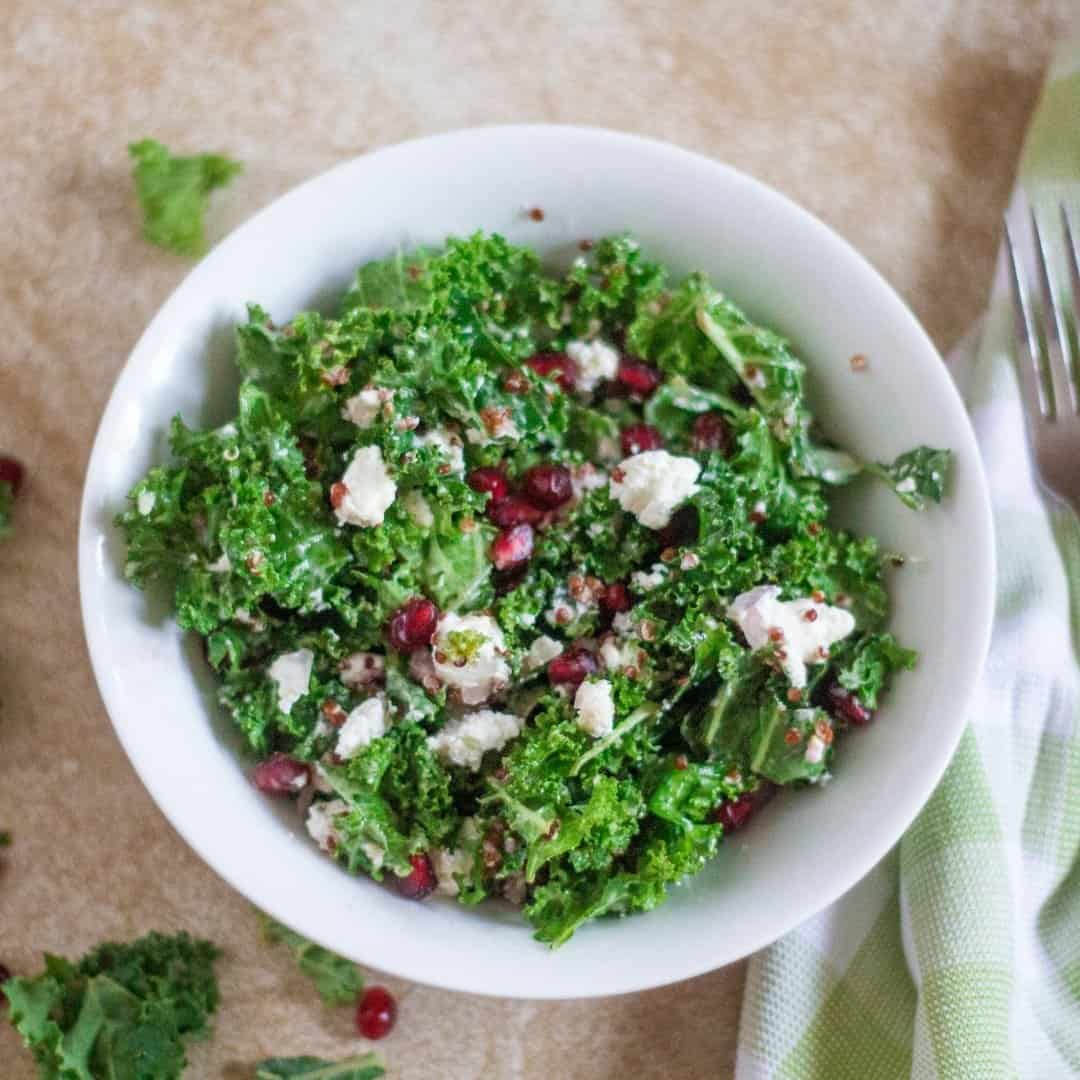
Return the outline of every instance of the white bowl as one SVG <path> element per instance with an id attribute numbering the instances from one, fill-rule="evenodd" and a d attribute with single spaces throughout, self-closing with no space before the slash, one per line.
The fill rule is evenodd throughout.
<path id="1" fill-rule="evenodd" d="M 509 127 L 466 130 L 402 144 L 348 162 L 300 186 L 256 215 L 200 262 L 151 322 L 117 382 L 97 435 L 85 486 L 79 545 L 82 609 L 93 667 L 115 729 L 141 779 L 179 833 L 215 870 L 259 907 L 320 943 L 360 962 L 419 982 L 479 993 L 542 999 L 614 994 L 660 985 L 730 963 L 770 943 L 852 887 L 895 843 L 934 789 L 961 735 L 967 703 L 987 649 L 993 602 L 993 547 L 988 497 L 972 428 L 939 356 L 910 311 L 871 266 L 826 226 L 769 188 L 728 167 L 662 143 L 601 130 L 562 127 Z M 832 784 L 779 797 L 701 874 L 651 914 L 590 924 L 556 953 L 533 941 L 523 918 L 497 906 L 468 909 L 445 900 L 414 904 L 345 871 L 316 850 L 291 808 L 261 796 L 251 787 L 198 646 L 175 630 L 162 599 L 142 595 L 122 580 L 123 545 L 111 522 L 133 482 L 165 455 L 165 431 L 173 414 L 197 425 L 217 425 L 233 415 L 231 329 L 254 299 L 281 321 L 305 307 L 331 305 L 359 264 L 393 251 L 480 229 L 494 230 L 559 259 L 570 258 L 579 239 L 628 230 L 677 273 L 701 268 L 752 315 L 787 334 L 810 364 L 812 399 L 829 433 L 859 454 L 885 461 L 920 442 L 955 451 L 952 490 L 943 507 L 913 513 L 879 485 L 858 486 L 857 527 L 882 538 L 886 547 L 926 558 L 895 573 L 893 630 L 922 656 L 917 670 L 900 678 L 874 725 L 844 737 Z M 857 352 L 869 356 L 868 370 L 853 374 L 848 359 Z M 535 205 L 545 210 L 540 224 L 524 212 Z"/>

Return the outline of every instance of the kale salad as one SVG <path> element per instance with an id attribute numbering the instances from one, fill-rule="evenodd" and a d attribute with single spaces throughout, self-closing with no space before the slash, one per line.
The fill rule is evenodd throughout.
<path id="1" fill-rule="evenodd" d="M 565 275 L 547 273 L 535 252 L 482 233 L 362 266 L 334 317 L 307 311 L 281 326 L 256 305 L 235 334 L 241 380 L 235 421 L 205 432 L 172 422 L 172 464 L 154 469 L 133 489 L 119 523 L 127 537 L 126 577 L 140 588 L 161 581 L 173 594 L 179 627 L 201 635 L 227 711 L 249 747 L 258 788 L 295 801 L 311 836 L 332 858 L 417 900 L 437 891 L 470 905 L 495 896 L 519 905 L 541 941 L 558 946 L 592 917 L 646 911 L 701 868 L 778 786 L 824 782 L 844 729 L 869 721 L 893 673 L 916 661 L 885 629 L 889 610 L 879 543 L 829 526 L 829 493 L 861 473 L 874 474 L 916 511 L 943 497 L 950 454 L 919 446 L 890 463 L 860 461 L 822 438 L 804 401 L 804 365 L 781 336 L 752 322 L 699 273 L 674 282 L 625 235 L 584 243 Z"/>

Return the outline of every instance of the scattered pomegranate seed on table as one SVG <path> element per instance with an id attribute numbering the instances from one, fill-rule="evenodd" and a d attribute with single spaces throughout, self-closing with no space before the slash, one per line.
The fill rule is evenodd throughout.
<path id="1" fill-rule="evenodd" d="M 381 1039 L 388 1034 L 395 1024 L 397 1007 L 395 1000 L 389 991 L 381 986 L 371 986 L 362 993 L 357 1004 L 356 1019 L 356 1026 L 360 1035 L 371 1040 Z"/>
<path id="2" fill-rule="evenodd" d="M 405 876 L 395 876 L 394 883 L 399 894 L 409 899 L 421 900 L 434 891 L 437 883 L 431 861 L 426 853 L 418 853 L 410 856 L 411 872 Z"/>
<path id="3" fill-rule="evenodd" d="M 22 487 L 25 473 L 22 464 L 12 457 L 0 456 L 0 483 L 6 483 L 11 486 L 13 494 L 17 495 Z"/>
<path id="4" fill-rule="evenodd" d="M 658 388 L 662 380 L 662 375 L 658 370 L 641 361 L 627 358 L 622 361 L 619 367 L 616 378 L 620 384 L 632 393 L 644 397 L 648 397 Z"/>
<path id="5" fill-rule="evenodd" d="M 282 753 L 275 753 L 269 758 L 256 765 L 251 774 L 252 782 L 263 793 L 275 795 L 294 794 L 307 784 L 310 778 L 310 769 L 307 764 Z"/>
<path id="6" fill-rule="evenodd" d="M 399 608 L 391 618 L 389 629 L 390 644 L 397 650 L 403 652 L 411 652 L 424 647 L 430 643 L 435 632 L 439 617 L 439 609 L 433 602 L 423 597 L 413 597 Z"/>
<path id="7" fill-rule="evenodd" d="M 598 669 L 596 658 L 585 649 L 578 647 L 570 649 L 550 661 L 547 668 L 547 676 L 551 684 L 564 684 L 575 686 L 581 683 Z"/>
<path id="8" fill-rule="evenodd" d="M 472 471 L 467 478 L 467 482 L 472 489 L 480 493 L 490 494 L 492 503 L 500 501 L 508 495 L 510 490 L 509 480 L 502 468 L 494 467 L 481 467 Z"/>
<path id="9" fill-rule="evenodd" d="M 653 427 L 644 423 L 632 425 L 624 429 L 621 434 L 621 445 L 624 454 L 628 456 L 648 451 L 659 449 L 663 446 L 663 439 L 659 432 Z"/>
<path id="10" fill-rule="evenodd" d="M 488 517 L 495 524 L 504 528 L 522 524 L 536 525 L 544 516 L 544 509 L 537 506 L 522 496 L 514 495 L 509 495 L 496 503 L 489 503 L 488 510 Z"/>
<path id="11" fill-rule="evenodd" d="M 555 464 L 541 464 L 527 470 L 522 479 L 522 489 L 527 498 L 535 504 L 548 509 L 554 509 L 568 501 L 573 493 L 573 489 L 570 470 L 566 466 Z"/>
<path id="12" fill-rule="evenodd" d="M 577 369 L 573 360 L 564 353 L 538 353 L 526 359 L 525 363 L 540 376 L 545 377 L 555 376 L 555 380 L 563 391 L 568 393 L 572 391 L 576 384 Z"/>
<path id="13" fill-rule="evenodd" d="M 532 557 L 534 544 L 534 531 L 530 524 L 522 524 L 502 530 L 493 543 L 491 551 L 492 560 L 497 570 L 512 570 L 524 565 Z"/>

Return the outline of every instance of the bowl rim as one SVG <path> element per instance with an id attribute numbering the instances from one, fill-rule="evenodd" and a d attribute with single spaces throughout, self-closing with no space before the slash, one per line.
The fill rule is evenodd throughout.
<path id="1" fill-rule="evenodd" d="M 711 171 L 715 177 L 754 188 L 852 260 L 870 284 L 885 292 L 915 341 L 943 366 L 942 393 L 952 398 L 965 439 L 975 451 L 968 483 L 976 486 L 974 505 L 978 518 L 971 531 L 971 565 L 978 567 L 986 587 L 977 592 L 975 608 L 965 614 L 972 643 L 966 667 L 956 683 L 965 707 L 956 711 L 961 718 L 933 745 L 916 780 L 893 794 L 889 828 L 876 851 L 850 862 L 818 888 L 801 921 L 780 926 L 759 924 L 757 932 L 745 934 L 736 951 L 715 946 L 703 936 L 700 952 L 676 970 L 669 967 L 655 974 L 646 969 L 636 980 L 608 986 L 601 976 L 595 986 L 569 994 L 556 987 L 529 987 L 527 993 L 515 984 L 458 970 L 453 977 L 409 963 L 396 964 L 388 953 L 379 957 L 378 969 L 415 982 L 450 990 L 510 998 L 547 999 L 617 995 L 667 985 L 737 961 L 766 946 L 829 906 L 866 876 L 895 845 L 939 784 L 967 725 L 966 714 L 989 650 L 996 590 L 996 552 L 989 490 L 970 417 L 935 345 L 904 300 L 873 265 L 838 232 L 772 186 L 728 164 L 661 140 L 598 126 L 562 124 L 492 124 L 462 128 L 416 137 L 349 158 L 301 182 L 265 205 L 220 240 L 182 279 L 166 298 L 136 342 L 116 378 L 98 426 L 85 473 L 78 528 L 78 571 L 81 615 L 93 674 L 112 727 L 143 786 L 175 831 L 215 873 L 247 899 L 252 900 L 243 879 L 184 824 L 175 808 L 166 804 L 145 777 L 142 757 L 117 716 L 120 711 L 117 678 L 93 611 L 99 598 L 95 570 L 103 529 L 96 516 L 95 481 L 110 450 L 107 437 L 123 405 L 125 387 L 138 379 L 137 358 L 160 337 L 180 302 L 236 246 L 261 230 L 264 220 L 328 180 L 372 161 L 412 150 L 423 144 L 451 144 L 460 139 L 552 138 L 616 143 Z M 315 919 L 298 930 L 331 950 L 336 946 Z M 281 921 L 296 922 L 272 902 L 260 897 L 259 906 Z"/>

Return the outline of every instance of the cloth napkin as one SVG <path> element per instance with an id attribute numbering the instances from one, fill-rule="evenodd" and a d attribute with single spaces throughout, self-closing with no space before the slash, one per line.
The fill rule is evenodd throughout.
<path id="1" fill-rule="evenodd" d="M 990 481 L 999 563 L 995 626 L 988 663 L 971 710 L 969 726 L 939 787 L 894 851 L 842 899 L 751 960 L 741 1018 L 736 1080 L 932 1080 L 1054 1079 L 1080 1076 L 1080 522 L 1039 488 L 1027 444 L 1012 356 L 1011 305 L 1002 263 L 981 332 L 972 332 L 948 361 L 969 408 Z M 1080 44 L 1079 38 L 1061 49 L 1048 78 L 1022 156 L 1020 183 L 1051 224 L 1057 221 L 1056 200 L 1066 197 L 1080 210 Z"/>

